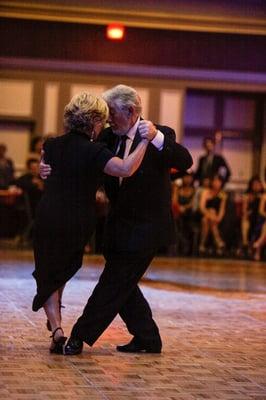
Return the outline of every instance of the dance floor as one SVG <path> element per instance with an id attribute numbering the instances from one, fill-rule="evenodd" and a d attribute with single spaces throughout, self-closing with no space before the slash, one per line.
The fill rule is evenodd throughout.
<path id="1" fill-rule="evenodd" d="M 154 317 L 159 324 L 164 345 L 162 354 L 125 354 L 116 352 L 116 345 L 128 342 L 130 338 L 119 316 L 92 348 L 85 346 L 82 355 L 71 357 L 48 354 L 49 334 L 45 327 L 45 317 L 43 311 L 36 313 L 31 312 L 31 303 L 35 290 L 35 283 L 31 276 L 33 268 L 32 254 L 28 251 L 0 250 L 0 400 L 197 400 L 206 399 L 217 400 L 266 400 L 266 264 L 244 261 L 157 258 L 141 283 L 141 288 L 152 306 Z M 102 257 L 86 256 L 84 266 L 67 286 L 64 298 L 63 316 L 65 333 L 69 334 L 75 318 L 79 315 L 99 276 L 103 265 Z"/>

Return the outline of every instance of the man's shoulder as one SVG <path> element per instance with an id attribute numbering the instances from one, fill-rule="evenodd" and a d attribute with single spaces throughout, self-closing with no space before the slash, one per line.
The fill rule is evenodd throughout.
<path id="1" fill-rule="evenodd" d="M 214 159 L 216 159 L 216 161 L 222 161 L 223 163 L 224 159 L 224 158 L 221 154 L 215 153 L 214 155 Z"/>
<path id="2" fill-rule="evenodd" d="M 158 130 L 160 130 L 162 133 L 167 134 L 172 134 L 174 133 L 175 135 L 175 131 L 171 128 L 165 125 L 155 124 L 154 124 Z"/>

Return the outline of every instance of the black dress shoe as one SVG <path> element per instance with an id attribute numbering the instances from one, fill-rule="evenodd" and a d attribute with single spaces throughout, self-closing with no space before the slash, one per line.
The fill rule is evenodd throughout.
<path id="1" fill-rule="evenodd" d="M 64 354 L 67 355 L 77 355 L 81 353 L 83 348 L 83 342 L 82 340 L 78 338 L 73 336 L 74 337 L 70 337 L 64 349 Z"/>
<path id="2" fill-rule="evenodd" d="M 128 353 L 137 353 L 141 352 L 150 353 L 161 353 L 162 345 L 161 340 L 159 339 L 152 341 L 141 341 L 141 340 L 134 337 L 129 343 L 125 345 L 117 346 L 117 351 Z"/>

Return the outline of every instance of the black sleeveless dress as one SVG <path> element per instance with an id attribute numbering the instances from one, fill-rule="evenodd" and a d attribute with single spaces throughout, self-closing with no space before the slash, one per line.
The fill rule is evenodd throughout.
<path id="1" fill-rule="evenodd" d="M 87 135 L 75 132 L 71 132 L 62 136 L 47 140 L 44 145 L 45 155 L 45 162 L 51 164 L 52 172 L 45 182 L 45 190 L 36 213 L 34 231 L 34 247 L 35 269 L 33 275 L 37 284 L 37 293 L 33 301 L 32 310 L 36 311 L 40 309 L 53 292 L 63 286 L 77 271 L 81 266 L 85 246 L 94 230 L 96 221 L 95 212 L 95 195 L 103 176 L 102 172 L 107 162 L 113 157 L 113 153 L 108 150 L 105 144 L 90 142 Z"/>

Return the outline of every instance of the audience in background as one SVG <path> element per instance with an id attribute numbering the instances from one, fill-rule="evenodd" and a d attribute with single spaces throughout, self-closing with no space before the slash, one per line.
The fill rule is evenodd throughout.
<path id="1" fill-rule="evenodd" d="M 211 179 L 209 178 L 204 178 L 199 186 L 196 188 L 194 197 L 193 202 L 193 213 L 201 217 L 200 205 L 200 201 L 202 193 L 205 190 L 203 189 L 208 189 L 210 186 Z"/>
<path id="2" fill-rule="evenodd" d="M 227 196 L 223 189 L 224 182 L 222 177 L 216 174 L 211 180 L 210 184 L 210 188 L 204 189 L 201 196 L 200 203 L 200 210 L 202 214 L 201 225 L 201 229 L 199 250 L 200 254 L 206 254 L 209 237 L 209 235 L 214 242 L 216 250 L 216 255 L 223 255 L 225 244 L 221 236 L 220 228 L 219 227 L 223 217 L 224 219 Z"/>
<path id="3" fill-rule="evenodd" d="M 261 260 L 265 254 L 266 244 L 266 193 L 264 193 L 263 185 L 258 176 L 251 177 L 245 194 L 224 191 L 224 185 L 232 174 L 224 158 L 220 155 L 215 153 L 215 141 L 207 136 L 203 141 L 206 154 L 199 159 L 196 174 L 186 173 L 182 177 L 178 171 L 171 171 L 172 187 L 172 208 L 176 223 L 177 238 L 176 245 L 169 250 L 169 255 L 219 255 L 229 255 L 257 260 Z M 42 194 L 43 188 L 43 182 L 39 176 L 39 163 L 44 137 L 34 136 L 31 142 L 29 157 L 26 164 L 26 173 L 16 180 L 14 178 L 14 168 L 12 160 L 6 157 L 7 149 L 6 144 L 0 144 L 0 212 L 1 226 L 0 233 L 1 237 L 16 235 L 21 229 L 14 226 L 21 224 L 18 211 L 27 204 L 28 213 L 21 231 L 30 234 L 37 204 Z M 93 242 L 87 244 L 87 252 L 102 253 L 102 240 L 106 214 L 108 209 L 108 200 L 103 190 L 99 189 L 96 196 L 97 224 Z"/>
<path id="4" fill-rule="evenodd" d="M 229 180 L 231 173 L 230 169 L 226 161 L 222 155 L 215 153 L 215 140 L 211 137 L 205 137 L 203 141 L 203 147 L 206 153 L 199 158 L 198 165 L 194 177 L 195 180 L 199 181 L 199 184 L 202 185 L 203 180 L 206 178 L 210 178 L 217 174 L 223 178 L 224 184 Z"/>
<path id="5" fill-rule="evenodd" d="M 11 159 L 6 157 L 7 150 L 7 146 L 3 143 L 0 143 L 0 189 L 6 189 L 13 183 L 14 177 L 14 167 L 13 162 Z"/>
<path id="6" fill-rule="evenodd" d="M 259 210 L 258 223 L 259 230 L 259 234 L 256 241 L 255 241 L 253 245 L 254 253 L 254 260 L 259 261 L 261 258 L 261 254 L 266 244 L 266 193 L 264 193 L 260 198 Z"/>
<path id="7" fill-rule="evenodd" d="M 36 208 L 43 193 L 44 187 L 44 181 L 40 178 L 39 173 L 39 162 L 34 158 L 29 158 L 26 163 L 26 173 L 20 177 L 15 181 L 16 186 L 20 187 L 22 189 L 28 200 L 32 217 L 34 218 Z"/>
<path id="8" fill-rule="evenodd" d="M 182 254 L 187 255 L 191 253 L 191 239 L 193 232 L 193 202 L 195 191 L 193 183 L 193 175 L 187 172 L 183 177 L 181 187 L 173 183 L 172 190 L 172 207 L 175 219 L 177 231 L 177 252 Z"/>
<path id="9" fill-rule="evenodd" d="M 33 136 L 30 143 L 30 151 L 27 158 L 30 159 L 34 159 L 38 161 L 39 162 L 40 160 L 42 147 L 45 139 L 43 136 Z"/>
<path id="10" fill-rule="evenodd" d="M 254 242 L 258 235 L 259 227 L 259 209 L 260 201 L 263 191 L 264 191 L 262 183 L 258 176 L 255 176 L 250 179 L 246 193 L 243 196 L 242 211 L 241 226 L 242 252 L 244 256 L 252 253 L 252 246 Z"/>

